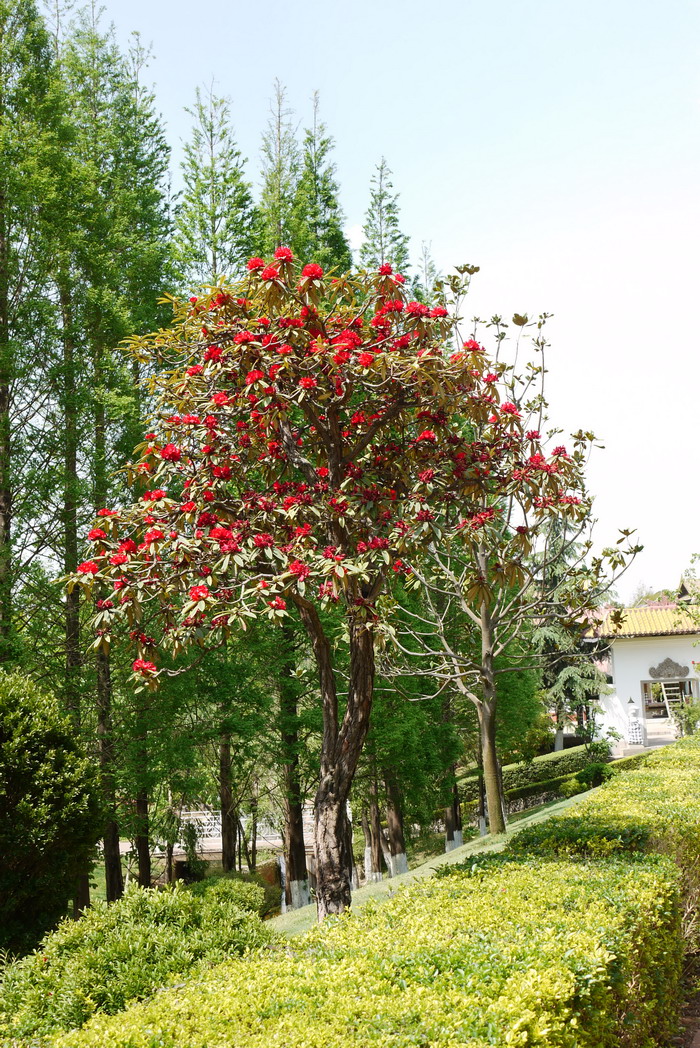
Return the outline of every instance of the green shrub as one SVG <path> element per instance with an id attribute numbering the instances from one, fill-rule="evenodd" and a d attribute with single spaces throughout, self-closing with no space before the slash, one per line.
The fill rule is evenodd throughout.
<path id="1" fill-rule="evenodd" d="M 245 875 L 241 873 L 232 873 L 228 874 L 207 876 L 203 879 L 188 886 L 189 891 L 199 896 L 225 900 L 234 904 L 245 910 L 256 913 L 261 917 L 266 916 L 270 903 L 266 889 L 275 888 L 263 882 L 261 878 L 254 875 Z"/>
<path id="2" fill-rule="evenodd" d="M 646 852 L 649 848 L 651 835 L 648 829 L 623 820 L 583 817 L 575 815 L 555 818 L 526 827 L 514 836 L 506 845 L 506 854 L 510 856 L 571 857 L 597 858 L 613 854 Z"/>
<path id="3" fill-rule="evenodd" d="M 123 1010 L 129 1002 L 150 995 L 175 975 L 185 973 L 201 962 L 217 963 L 232 955 L 271 942 L 272 934 L 249 909 L 240 907 L 241 889 L 245 889 L 248 904 L 260 900 L 263 891 L 256 885 L 242 885 L 227 881 L 215 885 L 212 891 L 198 895 L 178 885 L 163 891 L 132 888 L 115 904 L 98 903 L 78 921 L 64 920 L 56 931 L 48 935 L 34 954 L 6 966 L 0 980 L 0 1037 L 28 1038 L 81 1026 L 95 1011 L 110 1014 Z"/>
<path id="4" fill-rule="evenodd" d="M 79 874 L 89 872 L 94 861 L 95 845 L 103 829 L 96 771 L 76 740 L 76 733 L 54 698 L 41 691 L 30 679 L 0 671 L 0 950 L 20 953 L 32 948 L 65 913 Z"/>
<path id="5" fill-rule="evenodd" d="M 279 951 L 254 954 L 225 965 L 114 1018 L 96 1017 L 81 1031 L 59 1037 L 55 1048 L 220 1048 L 224 1046 L 318 1048 L 430 1046 L 436 1048 L 536 1045 L 558 1048 L 613 1048 L 623 1041 L 628 1048 L 643 1048 L 673 1033 L 680 963 L 677 872 L 669 860 L 651 855 L 634 866 L 612 859 L 589 866 L 565 862 L 493 863 L 480 877 L 457 873 L 412 884 L 383 905 L 329 922 Z"/>
<path id="6" fill-rule="evenodd" d="M 561 778 L 578 773 L 594 761 L 599 762 L 609 754 L 608 743 L 602 743 L 591 753 L 590 747 L 582 746 L 543 755 L 530 762 L 503 766 L 502 773 L 504 790 L 507 796 L 514 790 L 520 790 L 533 784 L 548 782 L 555 778 Z M 460 780 L 459 786 L 461 795 L 467 803 L 478 801 L 478 771 L 473 771 Z"/>
<path id="7" fill-rule="evenodd" d="M 506 801 L 511 801 L 523 798 L 542 795 L 550 795 L 554 797 L 562 795 L 565 787 L 574 777 L 570 775 L 563 775 L 554 778 L 528 784 L 524 786 L 507 791 L 506 796 Z"/>
<path id="8" fill-rule="evenodd" d="M 613 773 L 607 764 L 599 762 L 595 762 L 590 764 L 576 774 L 576 778 L 585 789 L 591 789 L 598 786 L 613 777 Z"/>

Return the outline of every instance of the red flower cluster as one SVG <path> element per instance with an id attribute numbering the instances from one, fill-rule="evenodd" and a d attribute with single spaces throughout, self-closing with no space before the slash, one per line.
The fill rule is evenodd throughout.
<path id="1" fill-rule="evenodd" d="M 191 588 L 189 592 L 190 601 L 198 601 L 205 600 L 210 594 L 209 588 L 205 585 L 199 585 Z"/>
<path id="2" fill-rule="evenodd" d="M 324 274 L 323 268 L 318 263 L 310 263 L 303 267 L 301 275 L 303 278 L 316 279 L 321 279 Z"/>
<path id="3" fill-rule="evenodd" d="M 134 673 L 140 673 L 143 675 L 148 675 L 157 672 L 157 667 L 153 662 L 139 658 L 134 661 L 132 668 Z"/>
<path id="4" fill-rule="evenodd" d="M 91 574 L 96 574 L 100 570 L 98 565 L 93 561 L 86 561 L 78 565 L 77 571 L 82 574 L 86 575 Z"/>
<path id="5" fill-rule="evenodd" d="M 169 443 L 162 448 L 160 455 L 163 460 L 176 462 L 180 460 L 182 456 L 182 452 L 176 445 Z"/>

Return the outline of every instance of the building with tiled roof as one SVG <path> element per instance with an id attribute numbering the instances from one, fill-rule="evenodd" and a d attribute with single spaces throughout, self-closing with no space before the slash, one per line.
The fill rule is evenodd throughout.
<path id="1" fill-rule="evenodd" d="M 676 734 L 675 713 L 686 704 L 700 696 L 700 682 L 696 668 L 700 671 L 700 605 L 689 604 L 687 595 L 683 603 L 662 601 L 625 609 L 607 609 L 591 633 L 610 642 L 607 670 L 610 690 L 599 698 L 602 735 L 610 728 L 623 738 L 617 748 L 635 746 L 661 744 L 672 740 Z"/>

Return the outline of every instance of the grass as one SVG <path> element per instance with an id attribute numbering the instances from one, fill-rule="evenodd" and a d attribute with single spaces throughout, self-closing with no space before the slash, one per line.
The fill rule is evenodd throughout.
<path id="1" fill-rule="evenodd" d="M 371 899 L 383 901 L 391 897 L 400 885 L 431 876 L 437 867 L 447 863 L 462 862 L 467 856 L 501 851 L 505 847 L 508 833 L 490 837 L 479 837 L 448 853 L 442 853 L 431 858 L 400 876 L 378 882 L 369 883 L 353 893 L 353 908 L 360 909 Z M 275 930 L 288 937 L 302 935 L 316 924 L 316 903 L 288 912 L 272 919 L 270 923 Z M 509 826 L 516 824 L 518 829 L 544 820 L 567 809 L 595 791 L 589 791 L 565 800 L 553 802 L 509 817 Z"/>

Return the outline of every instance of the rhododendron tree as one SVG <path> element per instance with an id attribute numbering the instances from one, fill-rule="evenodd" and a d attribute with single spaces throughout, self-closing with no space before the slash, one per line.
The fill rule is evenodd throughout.
<path id="1" fill-rule="evenodd" d="M 369 723 L 375 671 L 375 645 L 384 628 L 387 609 L 380 600 L 391 578 L 403 576 L 440 542 L 444 523 L 460 511 L 471 530 L 476 505 L 486 528 L 499 512 L 489 501 L 497 479 L 505 492 L 525 489 L 563 506 L 575 460 L 563 456 L 556 476 L 527 468 L 512 476 L 512 460 L 540 454 L 538 440 L 520 433 L 517 407 L 500 401 L 491 375 L 500 375 L 476 341 L 455 351 L 449 340 L 453 325 L 444 307 L 412 302 L 386 265 L 377 273 L 328 280 L 318 266 L 299 269 L 288 248 L 279 248 L 272 260 L 250 259 L 245 280 L 213 289 L 186 304 L 175 303 L 171 327 L 131 342 L 131 353 L 151 371 L 152 425 L 130 469 L 133 478 L 145 478 L 149 487 L 131 506 L 101 510 L 90 557 L 78 570 L 72 584 L 108 587 L 112 594 L 97 617 L 98 643 L 107 646 L 117 621 L 125 620 L 138 646 L 133 674 L 147 686 L 158 685 L 158 649 L 145 627 L 175 654 L 192 645 L 217 645 L 254 617 L 281 624 L 293 604 L 308 634 L 317 666 L 324 717 L 314 830 L 320 918 L 349 906 L 351 862 L 347 842 L 347 799 Z M 348 663 L 336 664 L 329 622 L 343 621 Z"/>

